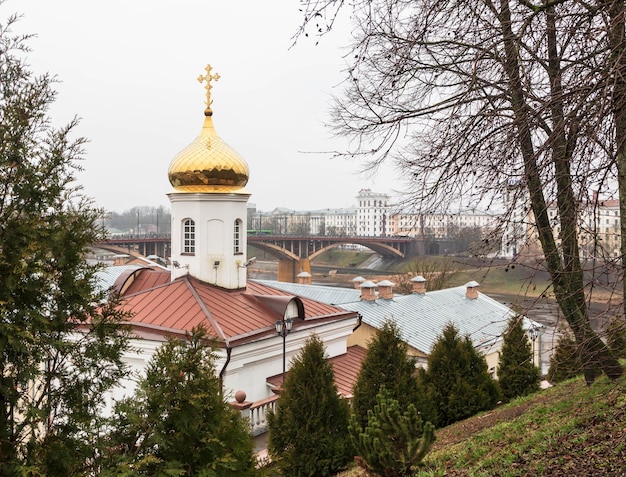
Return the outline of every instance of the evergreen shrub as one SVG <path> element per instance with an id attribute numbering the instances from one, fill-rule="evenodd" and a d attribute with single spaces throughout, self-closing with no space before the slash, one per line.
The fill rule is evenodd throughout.
<path id="1" fill-rule="evenodd" d="M 473 344 L 468 336 L 462 337 L 456 327 L 452 324 L 448 324 L 434 345 L 428 360 L 428 366 L 426 370 L 421 370 L 420 376 L 427 390 L 428 397 L 435 406 L 438 419 L 436 426 L 442 427 L 474 415 L 479 412 L 493 408 L 501 398 L 500 390 L 498 384 L 489 374 L 485 358 L 474 348 Z"/>
<path id="2" fill-rule="evenodd" d="M 318 336 L 312 334 L 300 352 L 293 360 L 274 412 L 268 414 L 269 434 L 268 452 L 284 477 L 323 476 L 331 475 L 346 467 L 354 455 L 348 432 L 349 408 L 347 401 L 339 396 L 334 381 L 334 373 L 331 365 L 326 358 L 323 342 Z"/>
<path id="3" fill-rule="evenodd" d="M 509 319 L 504 336 L 504 341 L 500 357 L 498 371 L 498 379 L 503 399 L 507 401 L 519 396 L 524 396 L 539 390 L 540 374 L 538 367 L 533 363 L 533 350 L 523 326 L 523 316 L 517 315 Z"/>
<path id="4" fill-rule="evenodd" d="M 413 404 L 401 405 L 396 399 L 390 398 L 384 387 L 378 395 L 373 410 L 368 411 L 367 425 L 363 428 L 359 423 L 357 417 L 353 414 L 350 420 L 350 431 L 359 461 L 369 470 L 386 477 L 404 477 L 413 475 L 418 466 L 430 449 L 435 439 L 434 426 L 429 422 L 424 423 Z"/>
<path id="5" fill-rule="evenodd" d="M 553 382 L 560 382 L 574 377 L 578 375 L 582 372 L 582 365 L 578 346 L 569 327 L 563 325 L 558 328 L 559 335 L 556 346 L 553 351 L 547 376 L 548 381 Z"/>
<path id="6" fill-rule="evenodd" d="M 435 409 L 428 400 L 424 390 L 417 379 L 417 372 L 414 358 L 407 354 L 408 346 L 402 337 L 401 332 L 396 322 L 392 320 L 386 320 L 368 346 L 367 353 L 357 378 L 353 393 L 352 410 L 362 428 L 367 424 L 368 412 L 374 409 L 378 394 L 384 387 L 389 397 L 403 403 L 413 403 L 423 419 L 431 422 L 435 420 Z"/>

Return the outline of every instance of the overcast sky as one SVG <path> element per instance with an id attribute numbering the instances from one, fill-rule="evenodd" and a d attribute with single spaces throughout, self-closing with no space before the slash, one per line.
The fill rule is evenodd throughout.
<path id="1" fill-rule="evenodd" d="M 315 40 L 302 38 L 295 47 L 289 48 L 302 17 L 296 0 L 133 0 L 86 1 L 82 0 L 9 0 L 0 7 L 3 22 L 10 13 L 24 14 L 17 31 L 36 34 L 28 60 L 35 73 L 49 72 L 58 76 L 58 98 L 51 112 L 54 122 L 64 125 L 75 115 L 82 119 L 77 134 L 89 139 L 80 182 L 100 207 L 120 212 L 136 205 L 169 205 L 167 171 L 171 159 L 197 136 L 203 124 L 205 90 L 197 79 L 209 62 L 221 77 L 212 89 L 214 124 L 220 137 L 244 157 L 250 168 L 249 201 L 265 212 L 281 206 L 299 210 L 346 207 L 356 204 L 355 196 L 362 187 L 378 192 L 393 193 L 393 171 L 382 171 L 374 178 L 358 174 L 359 164 L 317 153 L 342 147 L 325 126 L 331 93 L 339 91 L 349 33 L 347 18 L 315 47 Z"/>

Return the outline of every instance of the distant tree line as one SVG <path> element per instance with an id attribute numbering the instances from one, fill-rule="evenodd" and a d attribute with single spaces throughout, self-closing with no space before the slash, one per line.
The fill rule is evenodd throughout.
<path id="1" fill-rule="evenodd" d="M 123 234 L 148 236 L 167 235 L 171 234 L 171 216 L 170 209 L 164 206 L 155 207 L 149 206 L 135 206 L 123 212 L 111 212 L 104 214 L 102 220 L 104 226 L 110 235 L 119 233 Z"/>

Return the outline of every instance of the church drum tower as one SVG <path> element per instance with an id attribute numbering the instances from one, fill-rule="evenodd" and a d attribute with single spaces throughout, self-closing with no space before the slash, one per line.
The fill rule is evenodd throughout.
<path id="1" fill-rule="evenodd" d="M 249 176 L 248 166 L 244 159 L 218 136 L 213 125 L 212 116 L 211 82 L 219 80 L 219 74 L 211 74 L 212 66 L 206 65 L 206 74 L 198 76 L 198 82 L 205 82 L 206 96 L 205 118 L 201 132 L 191 143 L 174 157 L 169 166 L 168 177 L 173 189 L 167 194 L 171 203 L 172 233 L 171 279 L 187 274 L 200 280 L 227 289 L 241 289 L 246 287 L 247 203 L 250 195 L 245 189 Z"/>

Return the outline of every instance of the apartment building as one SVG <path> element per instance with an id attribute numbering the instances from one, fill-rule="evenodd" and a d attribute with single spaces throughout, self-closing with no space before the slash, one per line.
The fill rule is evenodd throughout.
<path id="1" fill-rule="evenodd" d="M 356 236 L 383 236 L 390 235 L 388 225 L 388 214 L 390 206 L 390 196 L 387 194 L 374 192 L 369 189 L 362 189 L 358 192 L 357 199 L 358 204 L 357 209 L 357 223 Z"/>
<path id="2" fill-rule="evenodd" d="M 581 256 L 584 259 L 602 259 L 607 260 L 619 257 L 621 244 L 619 200 L 615 199 L 599 199 L 596 193 L 592 200 L 580 206 L 577 230 Z M 539 242 L 534 216 L 530 208 L 528 195 L 522 183 L 518 181 L 510 183 L 503 195 L 505 207 L 509 214 L 503 234 L 500 255 L 506 258 L 513 258 L 521 253 L 542 253 Z M 561 225 L 556 204 L 551 202 L 548 206 L 548 215 L 557 246 L 561 246 Z"/>
<path id="3" fill-rule="evenodd" d="M 493 228 L 497 222 L 498 217 L 483 211 L 474 209 L 472 210 L 461 210 L 451 213 L 439 213 L 425 214 L 414 210 L 410 211 L 405 211 L 401 210 L 390 214 L 389 229 L 391 235 L 398 235 L 422 238 L 441 239 L 445 239 L 456 233 L 461 229 L 466 228 L 479 228 L 485 233 Z"/>

